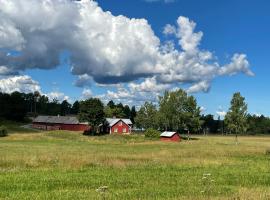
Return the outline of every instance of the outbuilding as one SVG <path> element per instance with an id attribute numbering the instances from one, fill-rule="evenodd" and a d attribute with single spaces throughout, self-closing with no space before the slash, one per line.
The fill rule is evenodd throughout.
<path id="1" fill-rule="evenodd" d="M 59 130 L 78 131 L 86 131 L 90 129 L 90 125 L 89 127 L 88 123 L 82 123 L 74 116 L 38 116 L 33 120 L 32 127 L 37 129 L 46 130 Z"/>
<path id="2" fill-rule="evenodd" d="M 181 140 L 181 139 L 180 135 L 176 132 L 170 132 L 166 131 L 164 132 L 160 135 L 161 142 L 162 141 L 167 141 L 180 142 Z"/>

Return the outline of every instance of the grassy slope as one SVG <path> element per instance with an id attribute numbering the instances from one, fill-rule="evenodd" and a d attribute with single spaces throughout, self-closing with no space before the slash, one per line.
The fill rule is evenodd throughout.
<path id="1" fill-rule="evenodd" d="M 17 122 L 4 120 L 0 119 L 0 126 L 3 125 L 7 128 L 8 133 L 28 133 L 39 132 L 39 131 L 31 129 L 23 128 L 22 126 L 26 124 L 27 123 Z"/>
<path id="2" fill-rule="evenodd" d="M 103 199 L 96 189 L 101 186 L 108 186 L 109 190 L 104 199 L 242 199 L 270 199 L 270 156 L 265 154 L 266 149 L 270 147 L 270 137 L 240 137 L 240 144 L 235 146 L 233 137 L 203 137 L 198 140 L 175 143 L 163 143 L 156 141 L 146 141 L 140 136 L 124 136 L 84 137 L 74 132 L 47 132 L 31 134 L 13 134 L 8 137 L 0 139 L 0 199 L 94 199 Z M 202 179 L 204 173 L 212 174 L 206 178 Z"/>

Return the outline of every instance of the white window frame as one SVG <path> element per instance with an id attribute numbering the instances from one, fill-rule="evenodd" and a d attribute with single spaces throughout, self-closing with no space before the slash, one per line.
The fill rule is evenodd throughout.
<path id="1" fill-rule="evenodd" d="M 125 128 L 123 128 L 123 133 L 127 133 L 127 129 Z"/>
<path id="2" fill-rule="evenodd" d="M 114 128 L 114 133 L 117 133 L 118 132 L 118 128 Z"/>

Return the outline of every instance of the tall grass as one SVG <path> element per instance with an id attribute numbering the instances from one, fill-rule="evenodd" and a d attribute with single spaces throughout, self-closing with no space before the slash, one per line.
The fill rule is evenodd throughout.
<path id="1" fill-rule="evenodd" d="M 31 134 L 13 134 L 0 140 L 0 199 L 104 199 L 161 199 L 270 199 L 270 157 L 265 152 L 270 146 L 270 137 L 239 137 L 240 145 L 235 145 L 233 137 L 198 137 L 199 140 L 185 141 L 178 143 L 167 143 L 145 140 L 142 135 L 128 136 L 121 136 L 117 135 L 96 137 L 87 137 L 75 132 L 56 131 Z M 104 196 L 95 190 L 107 186 L 106 194 Z M 206 176 L 207 180 L 202 178 Z"/>

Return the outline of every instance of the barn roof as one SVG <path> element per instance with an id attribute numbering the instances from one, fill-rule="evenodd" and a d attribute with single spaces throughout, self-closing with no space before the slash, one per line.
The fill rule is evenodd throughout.
<path id="1" fill-rule="evenodd" d="M 177 134 L 177 132 L 170 132 L 166 131 L 164 132 L 159 136 L 164 137 L 171 137 L 175 134 Z"/>
<path id="2" fill-rule="evenodd" d="M 132 123 L 130 119 L 115 118 L 106 118 L 107 123 L 108 121 L 109 126 L 113 126 L 115 124 L 119 121 L 121 120 L 122 121 L 128 125 L 132 125 Z"/>
<path id="3" fill-rule="evenodd" d="M 42 123 L 48 123 L 65 124 L 80 124 L 79 119 L 78 121 L 77 117 L 73 116 L 40 116 L 36 117 L 33 121 L 33 122 Z"/>

